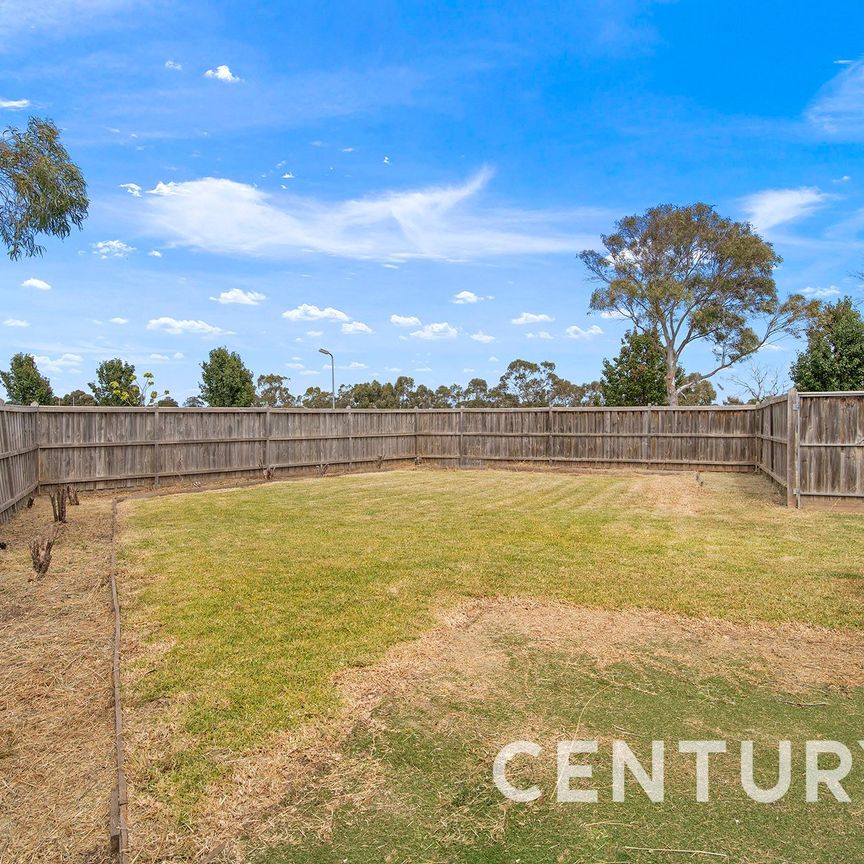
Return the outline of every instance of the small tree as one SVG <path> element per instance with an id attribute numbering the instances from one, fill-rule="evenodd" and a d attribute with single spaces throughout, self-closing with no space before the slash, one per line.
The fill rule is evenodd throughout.
<path id="1" fill-rule="evenodd" d="M 33 355 L 18 353 L 11 358 L 9 371 L 4 372 L 0 371 L 0 378 L 6 390 L 10 403 L 22 405 L 29 405 L 35 402 L 41 405 L 54 404 L 54 395 L 49 380 L 39 372 Z"/>
<path id="2" fill-rule="evenodd" d="M 0 236 L 12 260 L 41 254 L 44 248 L 35 241 L 40 234 L 67 237 L 73 226 L 81 228 L 89 207 L 83 176 L 61 143 L 59 130 L 51 121 L 30 117 L 25 131 L 9 127 L 0 137 Z"/>
<path id="3" fill-rule="evenodd" d="M 600 386 L 603 404 L 611 406 L 646 406 L 667 404 L 666 373 L 666 355 L 656 331 L 652 330 L 641 333 L 635 330 L 628 330 L 624 337 L 619 355 L 611 360 L 604 360 Z"/>
<path id="4" fill-rule="evenodd" d="M 779 333 L 796 332 L 813 305 L 797 294 L 780 303 L 772 273 L 781 260 L 770 244 L 757 235 L 750 225 L 721 218 L 712 207 L 701 203 L 683 207 L 662 205 L 620 220 L 612 234 L 601 236 L 605 251 L 585 250 L 580 257 L 593 276 L 603 286 L 592 292 L 591 309 L 614 313 L 630 321 L 640 334 L 656 329 L 665 353 L 667 403 L 677 405 L 682 392 L 751 355 Z M 710 344 L 715 356 L 714 368 L 679 384 L 677 373 L 683 351 L 698 341 Z M 759 333 L 750 325 L 753 318 L 762 322 Z"/>
<path id="5" fill-rule="evenodd" d="M 120 404 L 132 407 L 150 407 L 160 405 L 163 401 L 167 402 L 166 407 L 176 407 L 176 401 L 171 399 L 167 389 L 160 394 L 155 384 L 155 375 L 150 371 L 143 373 L 140 379 L 135 377 L 130 381 L 126 380 L 122 384 L 116 380 L 109 382 L 113 397 L 119 400 Z"/>
<path id="6" fill-rule="evenodd" d="M 249 407 L 253 405 L 256 396 L 252 373 L 244 364 L 239 354 L 235 352 L 230 352 L 223 346 L 210 351 L 209 359 L 201 364 L 202 372 L 202 381 L 200 385 L 201 396 L 210 407 Z"/>
<path id="7" fill-rule="evenodd" d="M 135 366 L 118 358 L 102 361 L 97 368 L 96 381 L 88 384 L 97 404 L 101 406 L 108 406 L 121 407 L 128 404 L 122 397 L 122 393 L 131 391 L 133 387 L 137 388 Z"/>
<path id="8" fill-rule="evenodd" d="M 277 408 L 294 406 L 295 401 L 286 384 L 291 379 L 287 377 L 275 374 L 267 375 L 259 375 L 257 379 L 257 386 L 256 403 L 261 406 Z"/>
<path id="9" fill-rule="evenodd" d="M 790 370 L 790 375 L 799 391 L 843 391 L 864 389 L 864 320 L 850 298 L 846 297 L 833 304 L 824 305 L 810 320 L 807 329 L 807 349 L 798 355 Z"/>
<path id="10" fill-rule="evenodd" d="M 757 404 L 766 399 L 779 395 L 783 390 L 778 372 L 753 362 L 748 367 L 745 373 L 730 377 L 731 382 L 739 386 L 748 395 L 747 404 Z M 726 404 L 732 404 L 729 399 Z"/>

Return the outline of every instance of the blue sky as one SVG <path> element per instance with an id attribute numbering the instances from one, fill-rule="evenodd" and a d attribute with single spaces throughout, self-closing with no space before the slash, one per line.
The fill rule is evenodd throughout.
<path id="1" fill-rule="evenodd" d="M 781 293 L 862 297 L 857 271 L 864 270 L 864 65 L 861 61 L 864 8 L 861 3 L 745 2 L 709 0 L 536 3 L 372 3 L 297 4 L 104 0 L 5 0 L 0 6 L 0 120 L 23 125 L 29 112 L 55 119 L 88 181 L 93 205 L 85 229 L 62 242 L 49 239 L 44 258 L 0 263 L 0 363 L 18 350 L 34 353 L 59 394 L 87 384 L 100 360 L 122 355 L 181 399 L 196 392 L 200 362 L 216 344 L 239 351 L 253 371 L 289 375 L 292 392 L 329 384 L 318 346 L 334 351 L 339 383 L 407 374 L 428 385 L 499 376 L 510 359 L 554 360 L 561 374 L 577 382 L 598 378 L 602 357 L 616 354 L 624 325 L 587 312 L 591 285 L 577 255 L 620 217 L 658 203 L 712 202 L 723 215 L 752 221 L 785 259 L 776 276 Z M 758 363 L 786 372 L 797 346 L 790 338 L 760 353 Z M 698 350 L 683 359 L 687 369 L 708 369 L 709 358 Z"/>

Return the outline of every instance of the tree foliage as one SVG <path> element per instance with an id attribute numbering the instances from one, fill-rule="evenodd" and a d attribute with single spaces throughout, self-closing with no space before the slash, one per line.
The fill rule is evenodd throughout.
<path id="1" fill-rule="evenodd" d="M 237 352 L 229 352 L 226 347 L 219 347 L 210 351 L 208 360 L 201 363 L 202 379 L 200 386 L 201 397 L 210 407 L 250 407 L 255 403 L 256 395 L 252 372 L 247 368 Z"/>
<path id="2" fill-rule="evenodd" d="M 96 381 L 87 384 L 96 402 L 99 406 L 116 407 L 121 407 L 130 404 L 122 398 L 122 393 L 127 393 L 137 386 L 135 366 L 119 358 L 113 358 L 101 362 L 96 369 Z"/>
<path id="3" fill-rule="evenodd" d="M 81 228 L 89 207 L 85 182 L 79 169 L 71 160 L 60 140 L 60 132 L 52 121 L 31 117 L 25 130 L 8 127 L 0 138 L 0 236 L 12 260 L 41 254 L 44 248 L 37 243 L 38 235 L 68 236 L 73 226 Z"/>
<path id="4" fill-rule="evenodd" d="M 683 207 L 662 205 L 617 221 L 614 232 L 601 238 L 605 251 L 586 250 L 579 256 L 600 286 L 591 296 L 591 309 L 615 313 L 630 321 L 640 334 L 656 329 L 666 356 L 665 383 L 669 405 L 677 405 L 682 393 L 755 352 L 774 336 L 786 332 L 796 332 L 812 307 L 801 295 L 791 295 L 784 303 L 779 301 L 772 273 L 781 260 L 770 245 L 755 233 L 750 225 L 722 218 L 708 205 L 700 203 Z M 716 356 L 713 368 L 679 384 L 678 373 L 681 356 L 687 347 L 698 342 L 708 343 Z M 758 334 L 752 325 L 757 319 L 761 325 Z"/>
<path id="5" fill-rule="evenodd" d="M 635 330 L 628 330 L 624 336 L 619 354 L 611 360 L 604 360 L 600 388 L 603 404 L 610 406 L 633 406 L 666 405 L 668 396 L 665 382 L 666 370 L 666 354 L 655 329 L 640 333 Z M 682 377 L 679 369 L 678 378 Z"/>
<path id="6" fill-rule="evenodd" d="M 90 394 L 80 389 L 75 389 L 59 399 L 57 404 L 64 406 L 94 406 L 97 404 L 95 398 Z"/>
<path id="7" fill-rule="evenodd" d="M 263 407 L 280 408 L 293 406 L 295 402 L 294 396 L 290 392 L 287 384 L 289 377 L 273 374 L 261 374 L 257 378 L 256 404 Z"/>
<path id="8" fill-rule="evenodd" d="M 834 303 L 823 306 L 810 320 L 807 329 L 807 348 L 797 356 L 790 370 L 790 376 L 800 391 L 835 391 L 864 390 L 864 320 L 850 298 L 846 297 Z"/>
<path id="9" fill-rule="evenodd" d="M 21 405 L 30 405 L 34 402 L 41 405 L 54 404 L 54 395 L 49 380 L 39 372 L 33 355 L 22 353 L 17 353 L 11 358 L 9 371 L 0 371 L 0 377 L 11 403 Z"/>

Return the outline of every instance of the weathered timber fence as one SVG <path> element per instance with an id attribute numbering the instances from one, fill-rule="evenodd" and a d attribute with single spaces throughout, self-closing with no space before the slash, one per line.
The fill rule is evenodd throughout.
<path id="1" fill-rule="evenodd" d="M 699 407 L 376 410 L 102 408 L 0 406 L 0 518 L 12 512 L 39 486 L 73 485 L 91 489 L 258 475 L 279 476 L 335 470 L 347 471 L 400 466 L 420 461 L 455 468 L 511 463 L 711 471 L 761 471 L 787 490 L 788 504 L 864 505 L 864 393 L 790 394 L 754 406 Z"/>
<path id="2" fill-rule="evenodd" d="M 38 448 L 37 415 L 34 409 L 15 406 L 2 406 L 0 413 L 0 519 L 9 516 L 26 503 L 27 499 L 38 488 Z"/>

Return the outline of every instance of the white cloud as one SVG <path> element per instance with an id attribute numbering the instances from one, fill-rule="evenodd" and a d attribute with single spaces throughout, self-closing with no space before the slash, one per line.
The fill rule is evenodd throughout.
<path id="1" fill-rule="evenodd" d="M 307 336 L 311 338 L 316 338 L 322 336 L 324 331 L 318 330 L 310 330 L 306 332 Z"/>
<path id="2" fill-rule="evenodd" d="M 320 371 L 311 369 L 301 369 L 298 374 L 303 375 L 318 375 Z"/>
<path id="3" fill-rule="evenodd" d="M 147 330 L 163 331 L 171 335 L 225 335 L 231 332 L 199 320 L 183 319 L 179 320 L 172 317 L 161 317 L 148 321 Z"/>
<path id="4" fill-rule="evenodd" d="M 181 352 L 176 352 L 172 355 L 172 359 L 177 360 L 183 360 L 185 355 Z"/>
<path id="5" fill-rule="evenodd" d="M 155 249 L 148 252 L 148 257 L 162 258 L 164 254 L 160 251 Z"/>
<path id="6" fill-rule="evenodd" d="M 129 319 L 120 317 L 114 317 L 110 319 L 110 323 L 118 325 L 123 325 L 127 324 Z"/>
<path id="7" fill-rule="evenodd" d="M 532 339 L 551 340 L 554 338 L 548 331 L 543 330 L 535 332 L 530 332 L 526 334 L 526 339 Z"/>
<path id="8" fill-rule="evenodd" d="M 519 317 L 512 319 L 511 323 L 515 325 L 524 325 L 528 324 L 553 322 L 555 319 L 550 315 L 543 313 L 538 314 L 526 312 L 523 312 Z"/>
<path id="9" fill-rule="evenodd" d="M 135 247 L 118 240 L 108 240 L 91 244 L 94 253 L 104 260 L 110 258 L 124 258 L 135 251 Z"/>
<path id="10" fill-rule="evenodd" d="M 864 134 L 864 62 L 857 61 L 843 65 L 843 69 L 834 78 L 821 88 L 805 112 L 806 119 L 829 136 L 850 140 L 859 140 Z"/>
<path id="11" fill-rule="evenodd" d="M 491 300 L 495 298 L 490 295 L 482 296 L 468 290 L 464 290 L 459 292 L 452 298 L 452 302 L 456 304 L 472 304 L 487 300 Z"/>
<path id="12" fill-rule="evenodd" d="M 346 147 L 341 149 L 341 152 L 346 153 L 350 153 L 354 152 L 355 147 Z"/>
<path id="13" fill-rule="evenodd" d="M 415 316 L 405 316 L 394 314 L 390 316 L 390 323 L 399 327 L 421 326 L 421 320 Z"/>
<path id="14" fill-rule="evenodd" d="M 605 310 L 600 313 L 600 317 L 606 320 L 621 320 L 627 318 L 626 314 L 618 310 Z"/>
<path id="15" fill-rule="evenodd" d="M 402 371 L 400 367 L 385 367 L 385 371 L 392 373 L 399 373 Z"/>
<path id="16" fill-rule="evenodd" d="M 446 322 L 437 322 L 428 324 L 421 328 L 410 333 L 411 337 L 429 341 L 451 339 L 457 337 L 457 330 Z"/>
<path id="17" fill-rule="evenodd" d="M 242 79 L 232 73 L 229 67 L 223 64 L 218 66 L 214 69 L 209 69 L 204 73 L 204 77 L 221 81 L 227 83 L 235 83 L 241 81 Z"/>
<path id="18" fill-rule="evenodd" d="M 286 368 L 294 370 L 301 370 L 304 368 L 304 364 L 299 362 L 289 362 L 285 364 Z"/>
<path id="19" fill-rule="evenodd" d="M 22 110 L 27 108 L 31 105 L 30 100 L 26 99 L 14 100 L 0 99 L 0 110 Z"/>
<path id="20" fill-rule="evenodd" d="M 388 165 L 390 164 L 390 157 L 386 154 L 383 159 L 383 164 Z"/>
<path id="21" fill-rule="evenodd" d="M 183 67 L 182 64 L 170 59 L 165 61 L 164 68 L 169 70 L 176 71 L 182 71 Z"/>
<path id="22" fill-rule="evenodd" d="M 341 324 L 341 332 L 344 334 L 357 334 L 359 333 L 370 334 L 374 332 L 369 326 L 359 320 Z"/>
<path id="23" fill-rule="evenodd" d="M 295 179 L 295 175 L 291 172 L 289 171 L 284 173 L 281 177 L 281 179 Z"/>
<path id="24" fill-rule="evenodd" d="M 492 175 L 484 170 L 462 185 L 385 193 L 380 196 L 333 202 L 280 193 L 278 199 L 251 185 L 213 177 L 181 183 L 160 183 L 150 191 L 141 217 L 146 231 L 190 248 L 217 253 L 284 258 L 307 256 L 311 252 L 361 260 L 375 260 L 396 263 L 412 259 L 458 260 L 514 255 L 576 252 L 597 242 L 595 235 L 574 230 L 574 222 L 585 215 L 480 208 L 474 203 Z"/>
<path id="25" fill-rule="evenodd" d="M 832 285 L 827 288 L 820 288 L 806 287 L 800 292 L 805 296 L 822 299 L 839 295 L 842 293 L 836 286 Z"/>
<path id="26" fill-rule="evenodd" d="M 487 344 L 495 341 L 495 337 L 491 335 L 484 333 L 481 329 L 479 331 L 469 336 L 474 341 L 484 344 Z"/>
<path id="27" fill-rule="evenodd" d="M 852 179 L 850 175 L 843 175 L 840 177 L 836 178 L 831 181 L 836 184 L 847 183 Z"/>
<path id="28" fill-rule="evenodd" d="M 21 287 L 28 288 L 32 288 L 45 291 L 50 290 L 52 286 L 43 280 L 36 278 L 28 278 L 21 283 Z"/>
<path id="29" fill-rule="evenodd" d="M 576 339 L 589 339 L 596 335 L 602 335 L 604 331 L 597 325 L 594 324 L 587 329 L 584 329 L 576 325 L 572 325 L 566 328 L 565 332 L 568 337 Z"/>
<path id="30" fill-rule="evenodd" d="M 489 357 L 487 362 L 494 363 L 500 362 L 499 361 L 499 357 L 493 355 Z"/>
<path id="31" fill-rule="evenodd" d="M 750 223 L 759 231 L 766 231 L 772 228 L 809 215 L 825 203 L 831 197 L 815 187 L 802 187 L 798 188 L 765 190 L 748 196 L 742 200 L 742 206 Z"/>
<path id="32" fill-rule="evenodd" d="M 422 367 L 418 367 L 414 369 L 414 371 L 420 373 L 431 372 L 433 368 L 426 366 Z"/>
<path id="33" fill-rule="evenodd" d="M 295 308 L 282 313 L 282 317 L 292 321 L 306 321 L 325 320 L 350 321 L 350 316 L 338 309 L 331 307 L 320 308 L 316 305 L 312 304 L 301 304 Z"/>
<path id="34" fill-rule="evenodd" d="M 367 364 L 355 361 L 352 362 L 344 366 L 339 367 L 342 369 L 351 370 L 357 370 L 364 369 L 368 368 Z"/>
<path id="35" fill-rule="evenodd" d="M 137 184 L 133 183 L 123 183 L 125 184 L 120 184 L 119 188 L 125 189 L 128 193 L 134 197 L 139 198 L 141 197 L 142 187 Z"/>
<path id="36" fill-rule="evenodd" d="M 21 328 L 25 328 L 30 326 L 26 320 L 12 318 L 8 318 L 3 321 L 3 325 L 7 327 Z"/>
<path id="37" fill-rule="evenodd" d="M 256 306 L 266 299 L 266 295 L 256 291 L 245 291 L 239 288 L 234 288 L 227 291 L 223 291 L 216 297 L 211 296 L 209 300 L 223 304 L 232 304 Z"/>
<path id="38" fill-rule="evenodd" d="M 158 353 L 152 353 L 149 355 L 149 359 L 160 362 L 167 362 L 171 359 L 166 355 Z"/>
<path id="39" fill-rule="evenodd" d="M 78 367 L 83 363 L 83 358 L 77 354 L 69 353 L 65 353 L 58 357 L 54 358 L 43 355 L 38 355 L 34 358 L 41 371 L 59 373 L 70 371 L 78 371 Z"/>

